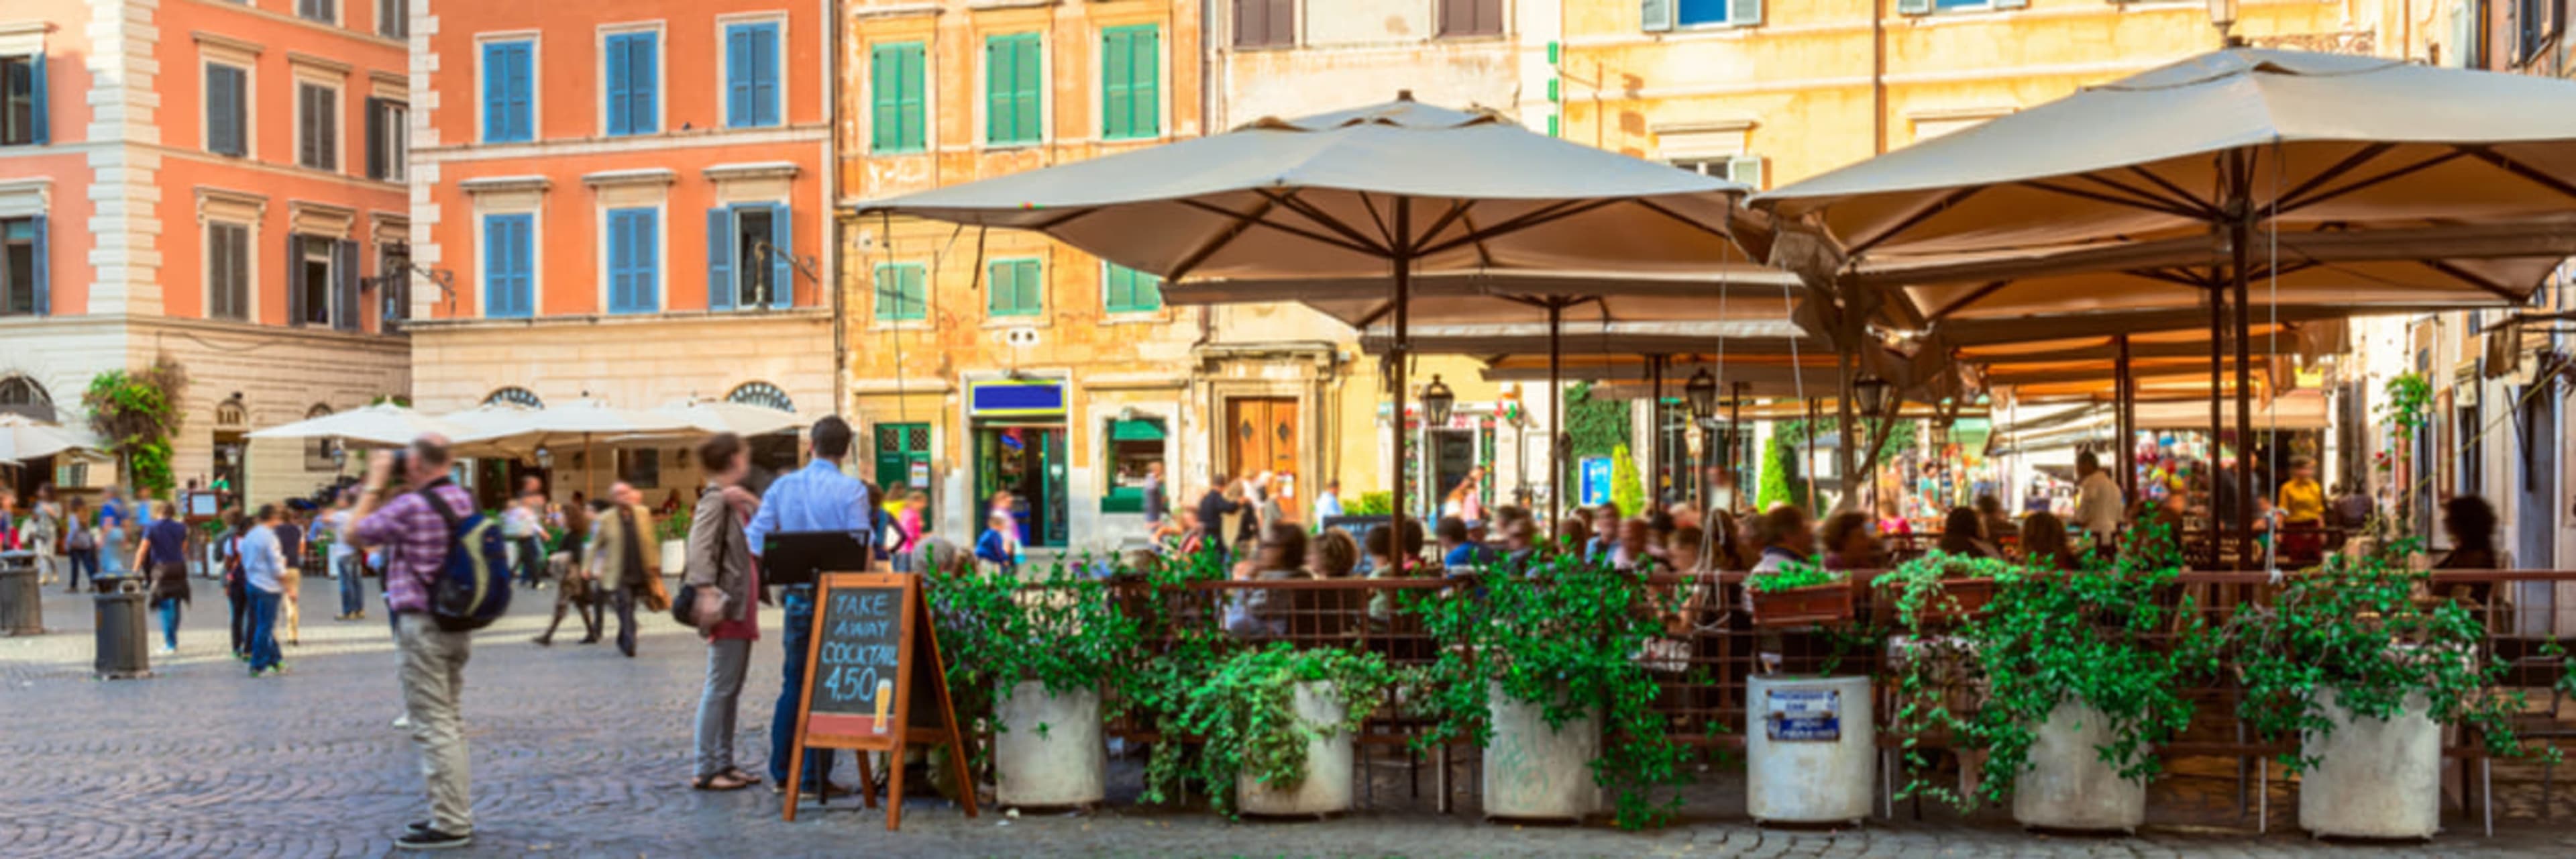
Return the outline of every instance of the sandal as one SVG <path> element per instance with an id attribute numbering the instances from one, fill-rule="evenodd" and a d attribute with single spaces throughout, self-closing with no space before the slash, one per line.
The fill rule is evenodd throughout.
<path id="1" fill-rule="evenodd" d="M 721 792 L 741 790 L 749 787 L 754 783 L 744 781 L 729 772 L 693 779 L 692 789 L 703 791 Z"/>
<path id="2" fill-rule="evenodd" d="M 722 775 L 727 775 L 745 783 L 745 786 L 761 784 L 764 778 L 748 772 L 737 766 L 728 768 Z"/>

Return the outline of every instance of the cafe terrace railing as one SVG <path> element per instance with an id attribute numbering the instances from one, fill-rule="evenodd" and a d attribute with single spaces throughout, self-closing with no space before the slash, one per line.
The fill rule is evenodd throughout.
<path id="1" fill-rule="evenodd" d="M 1665 621 L 1667 634 L 1639 655 L 1662 690 L 1654 709 L 1667 717 L 1671 735 L 1683 744 L 1716 750 L 1743 748 L 1748 684 L 1764 649 L 1778 654 L 1782 673 L 1871 674 L 1885 714 L 1893 691 L 1884 652 L 1851 646 L 1852 638 L 1819 630 L 1757 630 L 1744 610 L 1742 572 L 1653 578 L 1650 587 L 1687 592 L 1686 609 Z M 1442 645 L 1424 630 L 1420 617 L 1404 608 L 1408 599 L 1446 598 L 1457 578 L 1202 581 L 1162 591 L 1141 582 L 1117 584 L 1117 599 L 1138 609 L 1144 600 L 1163 599 L 1175 625 L 1199 625 L 1198 633 L 1220 636 L 1224 605 L 1244 592 L 1271 589 L 1277 634 L 1224 638 L 1249 648 L 1280 640 L 1300 648 L 1333 647 L 1378 653 L 1401 667 L 1432 663 Z M 2557 721 L 2555 688 L 2566 669 L 2566 658 L 2551 652 L 2550 644 L 2576 641 L 2576 570 L 2437 571 L 2429 588 L 2434 594 L 2467 596 L 2484 604 L 2488 651 L 2508 661 L 2505 688 L 2529 691 L 2535 708 L 2523 723 L 2527 740 L 2546 744 L 2576 737 L 2576 724 Z M 2260 742 L 2235 717 L 2239 690 L 2224 684 L 2190 690 L 2197 707 L 2193 727 L 2181 740 L 2158 749 L 2165 757 L 2233 759 L 2238 775 L 2237 810 L 2268 800 L 2269 759 L 2291 750 L 2286 744 Z M 1472 758 L 1463 744 L 1446 744 L 1424 755 L 1412 748 L 1433 720 L 1388 706 L 1366 724 L 1356 741 L 1379 754 L 1401 756 L 1412 770 L 1412 790 L 1419 796 L 1424 768 L 1430 769 L 1438 808 L 1450 810 L 1452 763 Z M 2250 606 L 2267 605 L 2279 588 L 2270 574 L 2258 572 L 2183 573 L 2159 598 L 2171 608 L 2187 594 L 2213 627 Z M 2444 756 L 2476 766 L 2473 785 L 2491 832 L 2495 812 L 2489 756 L 2478 737 L 2446 731 Z M 1134 742 L 1160 741 L 1148 722 L 1133 719 L 1109 726 L 1110 735 Z M 1876 608 L 1867 573 L 1852 574 L 1860 618 L 1871 618 Z M 1881 746 L 1888 749 L 1896 742 L 1881 723 Z"/>

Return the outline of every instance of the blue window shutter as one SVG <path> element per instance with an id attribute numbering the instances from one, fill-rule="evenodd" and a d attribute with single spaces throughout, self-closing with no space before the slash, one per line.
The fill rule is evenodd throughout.
<path id="1" fill-rule="evenodd" d="M 486 44 L 483 49 L 483 139 L 488 142 L 508 139 L 507 113 L 508 71 L 506 45 Z"/>
<path id="2" fill-rule="evenodd" d="M 794 258 L 792 240 L 792 209 L 786 204 L 772 204 L 770 210 L 772 235 L 770 239 L 773 249 L 770 262 L 772 271 L 772 292 L 770 307 L 780 309 L 792 307 L 794 303 Z"/>
<path id="3" fill-rule="evenodd" d="M 34 314 L 38 316 L 50 315 L 50 302 L 47 219 L 45 215 L 37 215 L 30 218 L 32 230 Z"/>
<path id="4" fill-rule="evenodd" d="M 616 135 L 632 133 L 632 94 L 633 84 L 629 36 L 619 35 L 610 37 L 606 43 L 606 56 L 603 61 L 606 68 L 606 134 Z"/>
<path id="5" fill-rule="evenodd" d="M 606 278 L 608 286 L 607 310 L 611 312 L 625 312 L 632 304 L 630 283 L 631 257 L 629 218 L 624 210 L 613 210 L 608 215 L 606 227 L 607 265 Z"/>
<path id="6" fill-rule="evenodd" d="M 772 126 L 781 124 L 781 105 L 778 76 L 781 72 L 779 30 L 777 24 L 761 24 L 754 28 L 754 66 L 756 125 Z"/>
<path id="7" fill-rule="evenodd" d="M 307 317 L 305 270 L 302 262 L 302 236 L 289 232 L 285 238 L 285 266 L 289 276 L 288 291 L 288 325 L 301 326 Z"/>
<path id="8" fill-rule="evenodd" d="M 357 331 L 361 328 L 358 270 L 358 244 L 351 240 L 338 240 L 333 244 L 332 261 L 334 282 L 333 289 L 332 328 L 343 331 Z"/>
<path id="9" fill-rule="evenodd" d="M 488 215 L 485 222 L 486 268 L 486 289 L 484 315 L 488 317 L 532 317 L 534 308 L 533 277 L 532 215 Z"/>
<path id="10" fill-rule="evenodd" d="M 730 211 L 722 207 L 707 210 L 708 277 L 708 309 L 713 310 L 730 310 L 735 306 L 733 221 Z"/>
<path id="11" fill-rule="evenodd" d="M 535 140 L 534 126 L 536 119 L 533 106 L 533 47 L 523 43 L 514 47 L 512 64 L 513 70 L 513 108 L 515 140 L 526 141 Z M 524 239 L 527 230 L 524 224 L 520 229 Z"/>
<path id="12" fill-rule="evenodd" d="M 659 131 L 658 52 L 658 37 L 653 34 L 636 34 L 630 49 L 632 70 L 630 81 L 630 116 L 634 133 L 650 133 Z"/>
<path id="13" fill-rule="evenodd" d="M 1727 24 L 1734 26 L 1753 26 L 1763 23 L 1764 0 L 1728 0 L 1729 5 Z M 2006 2 L 2013 2 L 2017 4 L 2026 0 L 1996 0 L 1999 6 Z"/>
<path id="14" fill-rule="evenodd" d="M 661 279 L 659 269 L 660 252 L 658 247 L 661 233 L 658 211 L 640 210 L 634 213 L 632 264 L 635 271 L 633 289 L 637 310 L 648 312 L 659 310 L 661 302 L 660 291 Z"/>
<path id="15" fill-rule="evenodd" d="M 1641 7 L 1642 30 L 1651 32 L 1668 31 L 1674 29 L 1675 17 L 1675 0 L 1642 0 Z"/>
<path id="16" fill-rule="evenodd" d="M 737 25 L 728 29 L 726 54 L 727 77 L 726 126 L 731 127 L 745 127 L 753 123 L 752 39 L 748 26 Z"/>
<path id="17" fill-rule="evenodd" d="M 33 116 L 31 131 L 33 143 L 39 145 L 49 144 L 48 94 L 46 69 L 47 58 L 45 53 L 39 52 L 32 57 L 31 78 Z M 43 312 L 40 306 L 39 313 Z"/>

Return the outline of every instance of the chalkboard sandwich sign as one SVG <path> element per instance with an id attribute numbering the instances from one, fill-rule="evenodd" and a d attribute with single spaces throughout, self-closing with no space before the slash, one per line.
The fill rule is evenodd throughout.
<path id="1" fill-rule="evenodd" d="M 789 767 L 783 817 L 795 821 L 804 752 L 809 748 L 858 750 L 864 807 L 875 807 L 874 779 L 864 751 L 888 752 L 887 829 L 900 827 L 904 781 L 902 761 L 909 743 L 948 743 L 954 751 L 965 748 L 945 681 L 944 665 L 918 575 L 831 572 L 817 577 L 816 626 L 811 639 Z M 959 798 L 968 817 L 978 812 L 962 753 L 947 756 L 963 789 Z"/>

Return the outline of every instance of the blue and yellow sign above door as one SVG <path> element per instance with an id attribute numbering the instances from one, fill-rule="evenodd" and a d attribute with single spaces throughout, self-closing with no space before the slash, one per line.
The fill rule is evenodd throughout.
<path id="1" fill-rule="evenodd" d="M 971 417 L 986 418 L 1031 418 L 1048 417 L 1061 418 L 1066 412 L 1066 381 L 1061 379 L 1000 379 L 968 382 L 968 412 Z"/>

